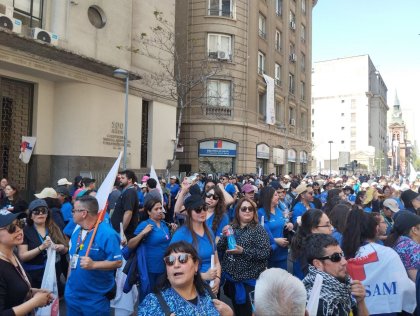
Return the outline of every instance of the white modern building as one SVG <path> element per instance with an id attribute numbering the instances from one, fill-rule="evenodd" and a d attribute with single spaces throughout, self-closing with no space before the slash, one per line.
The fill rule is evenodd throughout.
<path id="1" fill-rule="evenodd" d="M 311 132 L 313 143 L 313 170 L 329 172 L 331 161 L 331 168 L 333 172 L 355 160 L 369 171 L 375 171 L 379 169 L 386 170 L 387 136 L 387 88 L 380 74 L 376 69 L 368 55 L 362 55 L 318 62 L 313 64 L 312 85 L 312 107 Z"/>

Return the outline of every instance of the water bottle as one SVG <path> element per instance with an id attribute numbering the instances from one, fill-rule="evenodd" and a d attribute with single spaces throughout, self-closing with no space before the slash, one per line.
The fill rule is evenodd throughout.
<path id="1" fill-rule="evenodd" d="M 228 250 L 232 250 L 236 249 L 236 240 L 234 234 L 233 228 L 230 226 L 229 226 L 225 233 L 225 234 L 227 238 L 228 246 Z"/>

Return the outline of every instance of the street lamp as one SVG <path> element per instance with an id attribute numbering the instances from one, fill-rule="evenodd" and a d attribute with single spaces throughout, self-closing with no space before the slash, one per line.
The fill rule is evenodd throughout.
<path id="1" fill-rule="evenodd" d="M 330 169 L 329 176 L 331 177 L 332 172 L 331 169 L 331 144 L 334 142 L 330 140 L 331 141 L 328 141 L 330 149 L 330 154 L 329 161 L 330 159 L 329 163 L 330 167 L 329 165 Z"/>
<path id="2" fill-rule="evenodd" d="M 121 79 L 125 79 L 125 109 L 124 130 L 124 140 L 123 161 L 123 168 L 125 171 L 127 164 L 127 141 L 128 137 L 127 133 L 128 119 L 128 104 L 129 82 L 129 73 L 127 70 L 121 69 L 115 69 L 113 73 L 113 77 Z"/>

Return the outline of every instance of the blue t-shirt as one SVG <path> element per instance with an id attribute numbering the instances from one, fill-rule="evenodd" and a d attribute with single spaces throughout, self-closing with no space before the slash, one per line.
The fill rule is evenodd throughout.
<path id="1" fill-rule="evenodd" d="M 63 203 L 61 207 L 61 211 L 63 216 L 64 222 L 66 222 L 66 223 L 70 221 L 71 218 L 72 220 L 72 210 L 73 208 L 71 203 L 67 201 L 68 202 Z"/>
<path id="2" fill-rule="evenodd" d="M 261 223 L 261 217 L 264 216 L 264 227 L 268 227 L 269 230 L 273 238 L 283 238 L 283 231 L 285 224 L 285 219 L 283 213 L 280 209 L 276 207 L 275 210 L 275 214 L 271 213 L 270 215 L 270 219 L 268 219 L 263 208 L 258 208 L 258 218 Z M 279 247 L 272 247 L 273 251 L 270 257 L 270 261 L 278 261 L 287 258 L 288 251 L 288 247 L 283 247 L 277 246 Z M 270 241 L 274 243 L 274 240 Z"/>
<path id="3" fill-rule="evenodd" d="M 332 233 L 332 237 L 334 237 L 336 239 L 340 246 L 341 248 L 342 242 L 342 238 L 343 238 L 342 234 L 335 229 L 334 229 Z"/>
<path id="4" fill-rule="evenodd" d="M 215 235 L 215 237 L 219 237 L 223 236 L 222 230 L 223 228 L 224 227 L 229 224 L 229 217 L 226 215 L 228 214 L 224 214 L 217 228 Z M 212 231 L 212 226 L 214 218 L 214 212 L 206 221 L 206 223 L 209 229 Z"/>
<path id="5" fill-rule="evenodd" d="M 293 208 L 292 223 L 295 224 L 298 216 L 302 216 L 306 211 L 306 207 L 305 206 L 302 202 L 297 202 Z M 311 208 L 315 208 L 315 207 L 313 203 L 309 203 L 310 207 Z"/>
<path id="6" fill-rule="evenodd" d="M 149 224 L 153 225 L 153 228 L 141 241 L 145 246 L 147 256 L 146 257 L 147 269 L 149 273 L 162 273 L 165 271 L 165 267 L 163 259 L 165 251 L 170 241 L 170 237 L 169 230 L 165 223 L 161 220 L 160 229 L 152 219 L 148 219 L 140 223 L 135 230 L 134 233 L 136 236 Z"/>
<path id="7" fill-rule="evenodd" d="M 65 292 L 66 300 L 76 301 L 80 302 L 82 298 L 86 297 L 102 299 L 106 293 L 112 289 L 115 283 L 115 270 L 88 270 L 80 268 L 80 257 L 85 256 L 90 240 L 93 234 L 93 230 L 87 233 L 85 240 L 83 242 L 80 233 L 80 228 L 78 228 L 71 237 L 71 246 L 69 253 L 71 257 L 75 254 L 81 243 L 84 245 L 78 254 L 79 258 L 77 264 L 76 269 L 71 269 L 70 275 L 67 281 Z M 90 250 L 89 257 L 94 261 L 113 261 L 122 260 L 120 245 L 120 239 L 118 234 L 109 224 L 101 223 L 98 228 L 96 235 Z M 89 310 L 89 306 L 85 306 L 86 310 Z M 89 302 L 94 301 L 94 299 L 90 299 Z"/>
<path id="8" fill-rule="evenodd" d="M 200 258 L 202 262 L 199 272 L 206 272 L 209 270 L 211 263 L 211 257 L 215 252 L 216 248 L 214 244 L 214 234 L 210 231 L 211 236 L 211 240 L 209 240 L 206 234 L 202 236 L 196 234 L 197 242 L 197 251 Z M 174 234 L 171 240 L 170 244 L 180 241 L 184 241 L 193 244 L 193 239 L 191 234 L 187 227 L 184 225 L 177 230 Z"/>

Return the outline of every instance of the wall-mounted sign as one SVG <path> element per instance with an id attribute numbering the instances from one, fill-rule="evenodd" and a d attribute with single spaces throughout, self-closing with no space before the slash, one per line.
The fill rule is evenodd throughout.
<path id="1" fill-rule="evenodd" d="M 277 148 L 273 148 L 273 163 L 277 165 L 284 165 L 285 163 L 285 150 L 283 149 Z"/>
<path id="2" fill-rule="evenodd" d="M 226 157 L 236 157 L 236 144 L 234 143 L 222 140 L 216 140 L 205 141 L 200 143 L 199 146 L 199 156 L 205 156 Z"/>
<path id="3" fill-rule="evenodd" d="M 269 147 L 265 144 L 260 144 L 258 145 L 257 146 L 257 158 L 260 159 L 269 159 Z"/>
<path id="4" fill-rule="evenodd" d="M 291 162 L 296 162 L 296 157 L 297 155 L 295 150 L 291 149 L 289 149 L 288 152 L 288 161 Z"/>
<path id="5" fill-rule="evenodd" d="M 123 148 L 124 144 L 124 124 L 121 122 L 112 121 L 111 128 L 110 133 L 109 133 L 104 137 L 103 138 L 103 144 L 113 146 L 113 149 L 119 149 Z M 127 147 L 131 147 L 131 144 L 129 139 L 127 142 Z"/>

